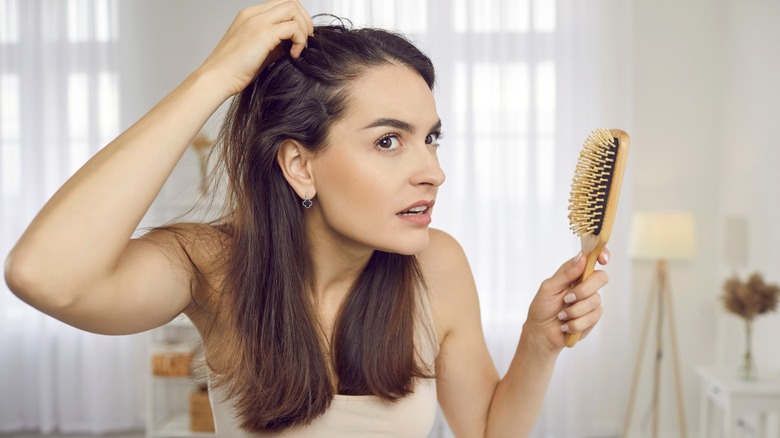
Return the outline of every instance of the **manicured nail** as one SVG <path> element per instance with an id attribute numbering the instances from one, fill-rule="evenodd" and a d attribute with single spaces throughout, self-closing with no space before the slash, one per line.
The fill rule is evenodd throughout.
<path id="1" fill-rule="evenodd" d="M 609 259 L 609 256 L 606 252 L 605 254 L 604 252 L 603 257 L 605 261 L 605 263 L 608 263 Z"/>
<path id="2" fill-rule="evenodd" d="M 563 332 L 567 332 L 569 328 L 568 324 L 565 324 L 561 326 L 561 331 Z"/>
<path id="3" fill-rule="evenodd" d="M 558 319 L 561 320 L 566 320 L 567 318 L 567 313 L 565 311 L 561 311 L 558 315 Z"/>
<path id="4" fill-rule="evenodd" d="M 573 293 L 569 293 L 564 297 L 564 301 L 565 303 L 570 304 L 576 301 L 576 295 Z"/>
<path id="5" fill-rule="evenodd" d="M 582 251 L 581 251 L 575 256 L 574 261 L 575 265 L 580 259 L 582 255 Z"/>

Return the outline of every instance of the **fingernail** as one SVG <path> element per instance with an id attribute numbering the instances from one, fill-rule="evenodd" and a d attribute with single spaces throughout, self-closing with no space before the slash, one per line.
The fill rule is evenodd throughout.
<path id="1" fill-rule="evenodd" d="M 569 327 L 568 324 L 565 324 L 561 326 L 561 331 L 564 332 L 568 331 Z"/>
<path id="2" fill-rule="evenodd" d="M 558 315 L 558 319 L 561 320 L 566 320 L 567 318 L 567 313 L 565 311 L 561 311 Z"/>
<path id="3" fill-rule="evenodd" d="M 576 302 L 576 295 L 573 293 L 568 293 L 564 298 L 564 302 L 568 304 L 573 303 L 575 300 Z"/>
<path id="4" fill-rule="evenodd" d="M 580 259 L 582 255 L 582 251 L 581 251 L 575 256 L 574 261 L 575 265 Z"/>
<path id="5" fill-rule="evenodd" d="M 606 264 L 607 262 L 608 264 L 609 259 L 609 255 L 606 253 L 603 254 L 603 256 Z"/>

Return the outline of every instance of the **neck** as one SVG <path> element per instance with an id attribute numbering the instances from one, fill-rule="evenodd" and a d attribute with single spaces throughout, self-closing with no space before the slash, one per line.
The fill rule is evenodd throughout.
<path id="1" fill-rule="evenodd" d="M 336 232 L 326 225 L 318 210 L 313 209 L 306 217 L 306 226 L 314 277 L 312 294 L 314 301 L 318 305 L 330 303 L 338 307 L 367 264 L 373 253 L 373 249 L 360 244 Z"/>

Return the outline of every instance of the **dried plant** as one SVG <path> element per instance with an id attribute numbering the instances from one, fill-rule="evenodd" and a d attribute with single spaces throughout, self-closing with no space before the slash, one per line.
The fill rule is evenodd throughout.
<path id="1" fill-rule="evenodd" d="M 724 284 L 724 293 L 721 298 L 722 298 L 726 310 L 739 316 L 750 322 L 755 316 L 772 311 L 776 310 L 780 293 L 780 288 L 775 284 L 766 284 L 760 273 L 753 273 L 744 284 L 737 276 L 727 279 Z"/>

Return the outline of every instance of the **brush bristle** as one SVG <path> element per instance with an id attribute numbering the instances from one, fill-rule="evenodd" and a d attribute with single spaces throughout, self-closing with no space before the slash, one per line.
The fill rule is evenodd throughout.
<path id="1" fill-rule="evenodd" d="M 569 204 L 569 217 L 571 230 L 578 236 L 593 234 L 598 235 L 601 229 L 614 167 L 617 148 L 617 141 L 607 129 L 597 129 L 590 133 L 582 148 L 576 167 L 571 189 Z"/>

